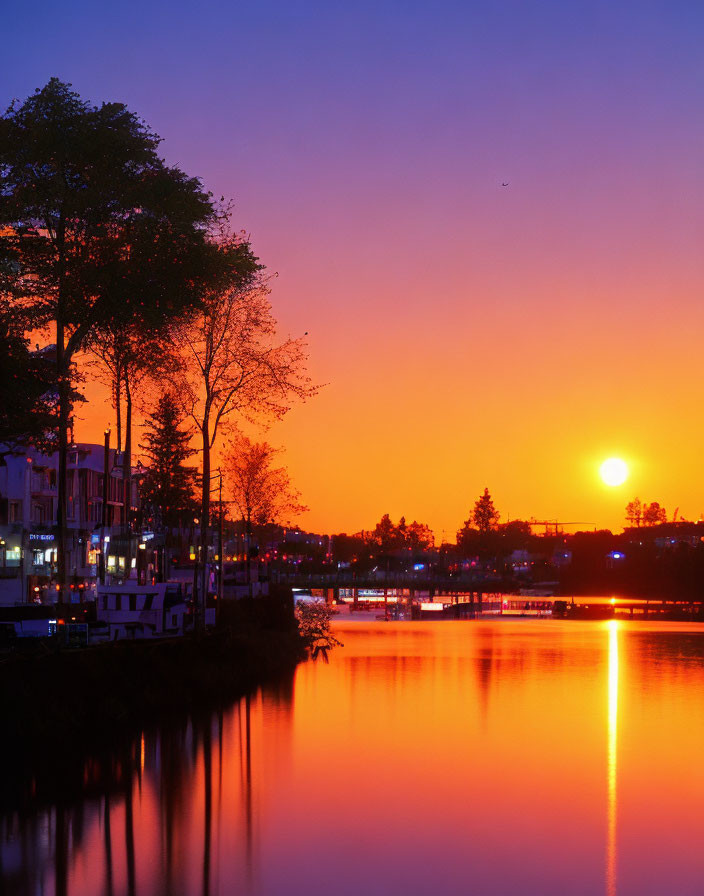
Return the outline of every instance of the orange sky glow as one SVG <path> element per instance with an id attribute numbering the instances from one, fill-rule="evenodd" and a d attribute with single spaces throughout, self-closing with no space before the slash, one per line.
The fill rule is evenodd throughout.
<path id="1" fill-rule="evenodd" d="M 38 32 L 16 61 L 8 54 L 6 98 L 26 96 L 52 75 L 61 75 L 89 100 L 123 100 L 162 136 L 165 157 L 235 203 L 234 226 L 250 234 L 254 249 L 275 278 L 272 302 L 283 335 L 309 333 L 311 375 L 324 386 L 316 400 L 295 409 L 267 435 L 272 443 L 286 447 L 291 476 L 311 509 L 300 522 L 312 531 L 351 532 L 372 527 L 384 512 L 425 522 L 451 540 L 485 486 L 489 488 L 503 519 L 532 517 L 621 529 L 626 503 L 636 495 L 696 520 L 704 510 L 700 455 L 704 432 L 700 403 L 704 322 L 704 202 L 701 53 L 702 10 L 695 4 L 495 3 L 323 5 L 306 15 L 273 0 L 255 8 L 183 9 L 164 41 L 162 17 L 139 6 L 139 30 L 123 15 L 94 41 L 94 16 L 73 14 L 74 44 L 56 42 L 54 29 L 67 27 L 61 8 L 31 26 Z M 610 490 L 599 480 L 599 464 L 608 456 L 624 457 L 632 472 L 625 485 Z M 75 435 L 98 439 L 109 411 L 94 401 Z M 129 64 L 115 68 L 101 48 L 108 34 L 120 53 L 130 46 Z"/>

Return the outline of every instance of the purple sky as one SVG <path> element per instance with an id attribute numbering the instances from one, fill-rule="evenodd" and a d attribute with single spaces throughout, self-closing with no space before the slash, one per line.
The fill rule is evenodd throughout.
<path id="1" fill-rule="evenodd" d="M 383 512 L 420 518 L 451 535 L 486 484 L 505 516 L 541 516 L 617 526 L 633 493 L 695 517 L 704 507 L 699 450 L 704 432 L 700 410 L 704 211 L 704 5 L 691 2 L 497 2 L 474 3 L 219 3 L 23 4 L 5 8 L 0 76 L 4 101 L 24 97 L 55 74 L 91 100 L 123 100 L 163 136 L 166 157 L 236 202 L 236 224 L 250 232 L 258 255 L 278 275 L 272 299 L 284 331 L 310 332 L 312 372 L 327 389 L 271 432 L 270 441 L 286 445 L 292 473 L 311 509 L 306 526 L 349 531 L 372 526 Z M 615 452 L 631 462 L 632 480 L 618 493 L 604 493 L 592 474 L 601 459 Z"/>

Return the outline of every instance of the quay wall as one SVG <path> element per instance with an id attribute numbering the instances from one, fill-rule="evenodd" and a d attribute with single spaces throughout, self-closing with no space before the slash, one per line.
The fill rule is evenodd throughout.
<path id="1" fill-rule="evenodd" d="M 25 654 L 12 653 L 0 659 L 0 713 L 3 723 L 0 738 L 0 754 L 5 758 L 23 758 L 34 762 L 103 746 L 141 726 L 147 726 L 176 713 L 215 708 L 291 670 L 305 657 L 305 647 L 297 629 L 290 589 L 281 589 L 269 596 L 242 600 L 223 606 L 219 627 L 202 635 L 161 640 L 121 641 L 89 648 L 53 650 L 42 643 Z"/>

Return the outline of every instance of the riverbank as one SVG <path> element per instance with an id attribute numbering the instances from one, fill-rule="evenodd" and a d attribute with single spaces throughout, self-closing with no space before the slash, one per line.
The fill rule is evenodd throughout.
<path id="1" fill-rule="evenodd" d="M 0 716 L 4 724 L 0 752 L 5 762 L 36 771 L 47 766 L 59 769 L 64 761 L 109 746 L 151 723 L 178 714 L 217 708 L 261 685 L 291 671 L 305 656 L 305 647 L 299 635 L 290 591 L 283 589 L 269 597 L 223 605 L 219 627 L 201 636 L 158 641 L 118 642 L 98 647 L 49 652 L 45 646 L 28 655 L 9 655 L 0 664 Z"/>

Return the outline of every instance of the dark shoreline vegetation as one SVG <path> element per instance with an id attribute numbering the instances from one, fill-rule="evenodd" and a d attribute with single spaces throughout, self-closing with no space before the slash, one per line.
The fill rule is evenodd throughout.
<path id="1" fill-rule="evenodd" d="M 157 725 L 183 722 L 184 716 L 200 722 L 261 686 L 275 686 L 292 673 L 298 663 L 307 658 L 306 644 L 298 631 L 290 590 L 281 589 L 270 596 L 247 599 L 224 605 L 218 628 L 200 636 L 160 641 L 121 641 L 98 647 L 50 652 L 45 646 L 26 654 L 11 654 L 0 663 L 0 710 L 4 724 L 0 752 L 8 773 L 0 790 L 0 810 L 10 810 L 19 806 L 72 798 L 81 793 L 96 770 L 133 764 L 134 745 L 143 731 Z"/>

